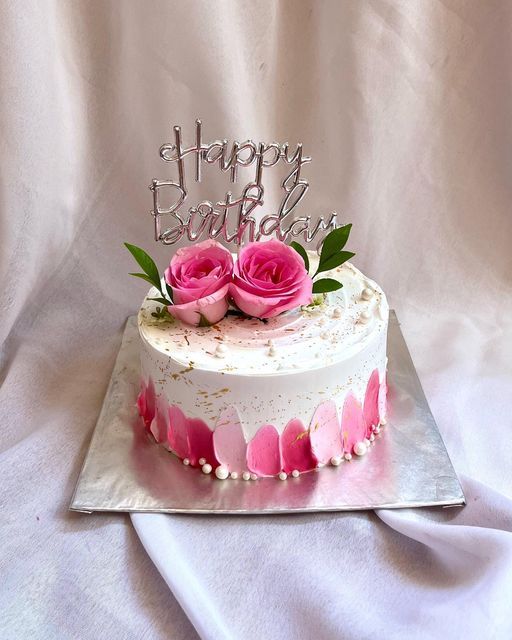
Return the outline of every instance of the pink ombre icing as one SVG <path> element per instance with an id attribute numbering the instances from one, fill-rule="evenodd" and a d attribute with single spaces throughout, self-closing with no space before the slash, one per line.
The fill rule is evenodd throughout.
<path id="1" fill-rule="evenodd" d="M 342 415 L 341 428 L 344 451 L 348 453 L 352 453 L 354 445 L 358 442 L 362 442 L 366 436 L 366 427 L 363 416 L 361 405 L 350 391 L 345 400 Z"/>
<path id="2" fill-rule="evenodd" d="M 232 406 L 228 406 L 222 412 L 217 421 L 215 429 L 213 433 L 213 444 L 214 450 L 217 460 L 231 472 L 234 471 L 241 473 L 247 469 L 247 463 L 246 459 L 247 447 L 243 433 L 241 423 L 236 408 Z"/>
<path id="3" fill-rule="evenodd" d="M 247 447 L 247 464 L 250 471 L 260 476 L 273 476 L 278 474 L 281 470 L 281 465 L 279 441 L 279 435 L 275 427 L 271 425 L 265 425 L 260 428 L 249 443 Z"/>
<path id="4" fill-rule="evenodd" d="M 363 413 L 366 429 L 366 437 L 369 437 L 372 431 L 372 426 L 377 426 L 379 423 L 379 413 L 378 400 L 380 388 L 379 372 L 376 368 L 372 373 L 368 382 L 366 390 L 363 408 Z"/>
<path id="5" fill-rule="evenodd" d="M 155 408 L 155 416 L 151 424 L 150 430 L 157 443 L 167 443 L 169 423 L 169 416 L 167 408 L 167 403 L 161 398 L 157 398 Z"/>
<path id="6" fill-rule="evenodd" d="M 204 458 L 207 462 L 213 466 L 217 466 L 218 462 L 214 452 L 213 443 L 213 433 L 203 420 L 196 418 L 189 418 L 187 422 L 187 430 L 189 449 L 189 458 L 191 466 L 197 466 L 200 459 Z"/>
<path id="7" fill-rule="evenodd" d="M 250 242 L 241 249 L 233 271 L 234 277 L 233 282 L 230 286 L 230 296 L 235 305 L 244 313 L 250 316 L 263 319 L 274 317 L 286 311 L 312 302 L 312 280 L 305 268 L 303 260 L 294 249 L 280 241 L 274 239 L 266 242 Z"/>
<path id="8" fill-rule="evenodd" d="M 378 401 L 379 421 L 381 422 L 386 419 L 387 413 L 387 397 L 388 389 L 386 379 L 385 377 L 383 381 L 380 385 L 379 390 Z"/>
<path id="9" fill-rule="evenodd" d="M 146 428 L 148 431 L 155 416 L 155 409 L 156 397 L 154 384 L 150 377 L 147 385 L 141 380 L 140 392 L 137 399 L 137 405 L 139 414 L 143 419 Z"/>
<path id="10" fill-rule="evenodd" d="M 286 426 L 280 438 L 281 455 L 283 470 L 288 474 L 295 470 L 302 472 L 309 471 L 317 467 L 317 461 L 312 452 L 309 431 L 305 429 L 303 423 L 298 419 L 292 419 Z"/>
<path id="11" fill-rule="evenodd" d="M 170 449 L 180 458 L 189 458 L 188 428 L 187 419 L 179 407 L 173 405 L 169 407 L 169 419 L 168 442 Z"/>
<path id="12" fill-rule="evenodd" d="M 325 464 L 329 462 L 331 458 L 342 454 L 342 446 L 339 421 L 337 415 L 336 406 L 334 402 L 330 400 L 323 403 L 316 409 L 310 424 L 310 432 L 311 448 L 313 453 L 319 462 Z"/>
<path id="13" fill-rule="evenodd" d="M 207 240 L 197 244 L 178 249 L 165 273 L 165 281 L 172 288 L 174 304 L 168 307 L 169 313 L 186 324 L 197 326 L 203 321 L 209 324 L 213 324 L 221 320 L 229 309 L 227 300 L 233 269 L 233 260 L 230 252 L 214 240 Z"/>

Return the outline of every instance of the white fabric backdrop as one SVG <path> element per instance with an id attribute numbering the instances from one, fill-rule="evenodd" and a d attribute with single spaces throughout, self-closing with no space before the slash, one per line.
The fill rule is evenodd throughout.
<path id="1" fill-rule="evenodd" d="M 271 2 L 9 2 L 1 3 L 0 186 L 1 433 L 0 466 L 0 628 L 4 638 L 295 638 L 510 638 L 512 630 L 508 609 L 512 596 L 512 483 L 511 479 L 512 315 L 512 117 L 512 3 L 463 1 Z M 156 151 L 179 123 L 190 140 L 195 116 L 203 117 L 206 137 L 302 141 L 314 160 L 307 170 L 312 188 L 303 207 L 313 214 L 335 209 L 355 225 L 352 240 L 358 266 L 381 283 L 396 309 L 432 409 L 466 491 L 468 506 L 462 510 L 429 510 L 253 519 L 72 515 L 66 510 L 101 404 L 127 315 L 135 312 L 145 287 L 125 274 L 134 266 L 121 241 L 128 240 L 149 248 L 163 267 L 171 251 L 152 242 L 149 179 L 167 175 Z M 221 176 L 203 196 L 223 194 Z M 162 575 L 148 559 L 135 530 Z"/>

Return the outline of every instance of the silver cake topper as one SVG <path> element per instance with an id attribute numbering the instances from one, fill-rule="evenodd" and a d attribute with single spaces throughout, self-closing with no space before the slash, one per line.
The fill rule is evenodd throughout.
<path id="1" fill-rule="evenodd" d="M 153 210 L 155 239 L 165 244 L 175 244 L 185 235 L 192 242 L 202 237 L 217 238 L 240 245 L 245 241 L 259 240 L 264 236 L 274 236 L 283 241 L 301 236 L 304 243 L 311 243 L 319 232 L 323 232 L 319 244 L 327 232 L 337 227 L 337 215 L 333 211 L 327 222 L 320 216 L 313 227 L 310 216 L 294 217 L 293 212 L 309 190 L 309 183 L 301 175 L 302 166 L 312 161 L 310 157 L 303 155 L 302 143 L 298 143 L 292 154 L 288 143 L 254 143 L 251 139 L 241 143 L 234 141 L 229 149 L 228 140 L 216 140 L 208 144 L 202 141 L 202 121 L 197 119 L 195 144 L 187 148 L 183 147 L 181 127 L 174 126 L 175 142 L 162 145 L 159 153 L 163 161 L 178 164 L 178 181 L 153 179 L 150 188 L 153 193 Z M 217 164 L 222 172 L 230 172 L 231 183 L 237 182 L 238 167 L 248 167 L 255 163 L 254 180 L 246 184 L 240 196 L 234 198 L 231 191 L 227 191 L 225 199 L 214 204 L 206 200 L 191 208 L 184 214 L 181 210 L 187 198 L 184 158 L 195 153 L 195 182 L 201 182 L 202 163 Z M 259 221 L 252 214 L 256 208 L 263 205 L 264 188 L 262 182 L 264 169 L 274 166 L 282 161 L 291 169 L 282 182 L 284 195 L 277 213 L 263 216 Z M 161 196 L 164 192 L 168 197 L 174 191 L 174 203 L 166 207 L 161 205 Z M 162 231 L 161 216 L 172 217 L 172 225 Z M 236 209 L 236 215 L 229 216 L 232 209 Z"/>

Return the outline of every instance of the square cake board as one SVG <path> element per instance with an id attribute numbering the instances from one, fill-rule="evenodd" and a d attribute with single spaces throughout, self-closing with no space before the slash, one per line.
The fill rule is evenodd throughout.
<path id="1" fill-rule="evenodd" d="M 366 456 L 343 462 L 338 468 L 329 466 L 282 481 L 275 478 L 267 478 L 254 481 L 232 480 L 220 481 L 213 475 L 204 475 L 199 469 L 184 466 L 178 458 L 153 441 L 145 431 L 137 414 L 136 405 L 140 374 L 138 329 L 136 316 L 128 317 L 121 346 L 102 407 L 70 506 L 71 510 L 83 512 L 157 512 L 199 514 L 272 514 L 402 508 L 436 506 L 463 506 L 465 497 L 423 392 L 395 313 L 391 310 L 388 334 L 388 423 L 378 436 Z"/>

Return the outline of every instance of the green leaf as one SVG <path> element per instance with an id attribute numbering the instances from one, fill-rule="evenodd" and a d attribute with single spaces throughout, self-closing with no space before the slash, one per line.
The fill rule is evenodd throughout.
<path id="1" fill-rule="evenodd" d="M 210 327 L 211 325 L 211 324 L 206 318 L 203 314 L 200 314 L 200 321 L 198 326 L 201 327 Z"/>
<path id="2" fill-rule="evenodd" d="M 150 300 L 158 302 L 166 306 L 168 306 L 170 305 L 170 301 L 164 298 L 148 298 L 148 300 Z"/>
<path id="3" fill-rule="evenodd" d="M 325 238 L 322 244 L 320 259 L 320 266 L 322 266 L 324 262 L 342 250 L 346 244 L 351 230 L 352 224 L 343 225 L 343 227 L 337 228 L 330 232 Z"/>
<path id="4" fill-rule="evenodd" d="M 347 261 L 356 254 L 351 252 L 346 251 L 342 251 L 335 254 L 320 265 L 318 269 L 317 273 L 328 271 L 337 267 Z"/>
<path id="5" fill-rule="evenodd" d="M 313 283 L 313 290 L 312 290 L 314 294 L 321 293 L 325 293 L 333 291 L 340 289 L 343 285 L 338 281 L 334 279 L 326 278 L 325 279 L 321 279 Z"/>
<path id="6" fill-rule="evenodd" d="M 151 279 L 151 280 L 160 290 L 160 278 L 157 266 L 151 257 L 142 249 L 134 245 L 128 243 L 124 243 L 126 247 L 143 270 Z"/>
<path id="7" fill-rule="evenodd" d="M 299 253 L 303 260 L 305 265 L 306 271 L 309 272 L 309 259 L 306 251 L 302 245 L 297 242 L 294 241 L 290 243 L 290 245 L 297 253 Z"/>
<path id="8" fill-rule="evenodd" d="M 154 282 L 149 276 L 143 273 L 130 273 L 129 275 L 140 278 L 151 284 L 151 285 L 155 287 L 160 291 L 159 283 Z"/>

